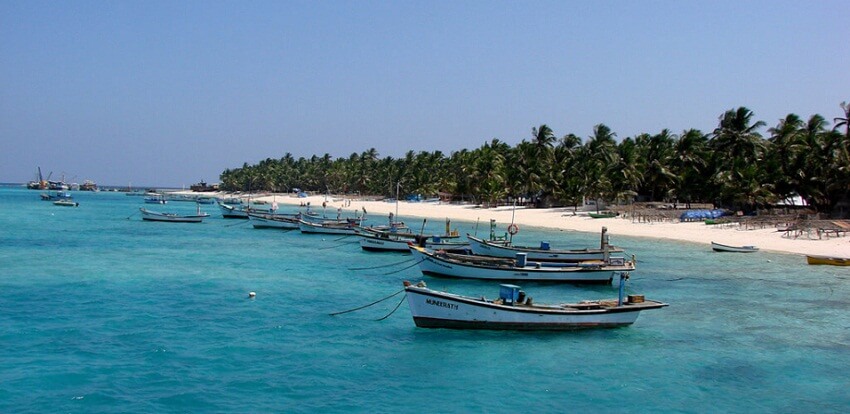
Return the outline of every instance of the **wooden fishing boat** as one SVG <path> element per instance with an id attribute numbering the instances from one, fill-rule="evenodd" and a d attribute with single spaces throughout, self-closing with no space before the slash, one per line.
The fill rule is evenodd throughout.
<path id="1" fill-rule="evenodd" d="M 456 252 L 467 252 L 470 248 L 469 242 L 455 241 L 449 239 L 445 239 L 440 236 L 430 235 L 419 236 L 415 235 L 410 236 L 394 234 L 389 232 L 377 232 L 379 233 L 358 231 L 359 241 L 361 248 L 366 251 L 387 252 L 391 251 L 395 252 L 410 253 L 409 244 L 413 243 L 426 249 Z"/>
<path id="2" fill-rule="evenodd" d="M 717 252 L 725 252 L 746 253 L 750 253 L 757 252 L 759 249 L 755 246 L 734 246 L 726 245 L 718 243 L 712 241 L 711 244 L 713 250 Z"/>
<path id="3" fill-rule="evenodd" d="M 610 211 L 602 211 L 604 212 L 594 213 L 588 213 L 588 216 L 595 219 L 610 218 L 617 217 L 618 213 Z"/>
<path id="4" fill-rule="evenodd" d="M 61 199 L 63 200 L 58 200 L 53 202 L 53 204 L 57 206 L 72 207 L 78 207 L 79 203 L 74 201 L 71 199 Z"/>
<path id="5" fill-rule="evenodd" d="M 431 290 L 422 281 L 415 286 L 405 280 L 404 285 L 407 300 L 416 326 L 425 328 L 476 329 L 503 330 L 547 330 L 554 331 L 590 328 L 610 328 L 630 325 L 635 322 L 641 311 L 661 308 L 669 305 L 662 302 L 647 300 L 641 295 L 624 295 L 624 282 L 629 276 L 625 273 L 621 273 L 619 295 L 618 299 L 606 300 L 593 300 L 554 305 L 537 305 L 518 286 L 504 284 L 500 286 L 499 299 L 488 300 L 483 297 L 472 297 Z"/>
<path id="6" fill-rule="evenodd" d="M 194 215 L 184 215 L 173 213 L 164 213 L 151 211 L 144 208 L 140 208 L 142 215 L 142 219 L 146 221 L 168 222 L 183 223 L 201 223 L 203 219 L 209 217 L 209 214 L 198 211 L 198 213 Z"/>
<path id="7" fill-rule="evenodd" d="M 320 234 L 343 235 L 355 235 L 358 226 L 356 224 L 346 221 L 328 221 L 315 223 L 313 222 L 308 222 L 301 219 L 298 221 L 300 232 L 308 234 Z"/>
<path id="8" fill-rule="evenodd" d="M 850 266 L 850 258 L 845 258 L 825 256 L 810 255 L 806 255 L 808 265 L 821 265 L 844 266 Z"/>
<path id="9" fill-rule="evenodd" d="M 221 203 L 218 203 L 219 207 L 222 213 L 222 218 L 235 219 L 249 219 L 248 210 L 241 205 Z"/>
<path id="10" fill-rule="evenodd" d="M 249 212 L 247 215 L 252 225 L 256 229 L 271 229 L 294 230 L 299 230 L 299 220 L 300 214 L 274 214 Z"/>
<path id="11" fill-rule="evenodd" d="M 441 250 L 462 253 L 470 253 L 470 247 L 469 242 L 456 240 L 461 236 L 457 230 L 451 230 L 451 222 L 447 219 L 445 225 L 445 234 L 423 234 L 427 220 L 423 220 L 421 233 L 414 233 L 404 223 L 393 221 L 394 214 L 390 213 L 389 224 L 384 226 L 359 227 L 357 232 L 360 237 L 359 241 L 362 249 L 369 251 L 388 251 L 409 253 L 408 244 L 412 243 L 433 250 Z"/>
<path id="12" fill-rule="evenodd" d="M 623 258 L 610 258 L 607 262 L 599 260 L 585 261 L 569 263 L 527 261 L 525 253 L 518 253 L 516 260 L 512 259 L 431 251 L 418 246 L 409 247 L 423 274 L 447 277 L 477 279 L 547 281 L 579 283 L 611 283 L 612 273 L 618 271 L 630 271 L 635 269 L 635 260 L 628 261 Z"/>
<path id="13" fill-rule="evenodd" d="M 540 247 L 517 246 L 505 240 L 490 241 L 475 237 L 467 234 L 472 252 L 477 255 L 511 258 L 515 258 L 517 253 L 525 253 L 528 260 L 546 262 L 573 262 L 589 260 L 604 260 L 609 257 L 611 253 L 623 253 L 623 249 L 612 246 L 608 243 L 607 227 L 602 227 L 600 249 L 586 249 L 561 250 L 551 249 L 548 242 L 541 242 Z"/>
<path id="14" fill-rule="evenodd" d="M 267 214 L 274 214 L 277 209 L 277 203 L 268 204 L 260 201 L 243 204 L 240 199 L 228 199 L 223 202 L 217 202 L 223 218 L 234 219 L 248 219 L 248 213 Z"/>

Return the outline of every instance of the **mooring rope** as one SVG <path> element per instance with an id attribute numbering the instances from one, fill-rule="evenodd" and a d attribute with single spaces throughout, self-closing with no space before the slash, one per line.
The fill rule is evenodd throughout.
<path id="1" fill-rule="evenodd" d="M 403 261 L 384 265 L 370 267 L 352 268 L 348 268 L 348 270 L 352 271 L 369 270 L 386 267 L 390 267 L 409 262 L 415 260 L 411 258 Z"/>
<path id="2" fill-rule="evenodd" d="M 344 236 L 343 236 L 337 239 L 333 240 L 334 241 L 339 241 L 349 237 L 351 237 L 354 235 L 346 235 Z"/>
<path id="3" fill-rule="evenodd" d="M 381 321 L 387 318 L 393 314 L 401 305 L 405 300 L 406 298 L 406 296 L 401 299 L 401 300 L 391 312 L 384 316 L 380 318 L 375 320 L 376 321 Z"/>
<path id="4" fill-rule="evenodd" d="M 360 240 L 356 240 L 354 241 L 348 242 L 339 244 L 332 246 L 320 248 L 317 250 L 324 250 L 329 249 L 336 248 L 349 244 L 358 243 L 359 241 Z"/>
<path id="5" fill-rule="evenodd" d="M 418 265 L 420 263 L 426 259 L 423 259 L 418 261 L 412 265 L 409 266 L 392 272 L 382 274 L 384 275 L 389 275 L 403 271 Z"/>
<path id="6" fill-rule="evenodd" d="M 404 289 L 402 289 L 394 293 L 393 294 L 378 300 L 366 305 L 351 309 L 339 312 L 331 313 L 328 315 L 334 316 L 351 312 L 363 309 L 374 305 L 381 302 L 389 299 L 395 296 L 404 291 Z"/>
<path id="7" fill-rule="evenodd" d="M 240 221 L 232 224 L 225 225 L 224 227 L 228 227 L 227 228 L 236 226 L 242 224 L 250 223 L 250 220 L 245 221 L 241 220 L 238 220 Z"/>

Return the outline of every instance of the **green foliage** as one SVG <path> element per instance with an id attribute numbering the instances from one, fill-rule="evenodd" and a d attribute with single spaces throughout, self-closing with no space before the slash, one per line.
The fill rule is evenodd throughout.
<path id="1" fill-rule="evenodd" d="M 231 191 L 291 191 L 295 188 L 321 193 L 395 196 L 397 183 L 404 194 L 418 194 L 426 197 L 449 196 L 454 199 L 494 205 L 518 198 L 528 200 L 547 198 L 565 206 L 578 206 L 584 200 L 597 198 L 626 204 L 637 197 L 645 200 L 682 203 L 707 202 L 730 208 L 750 211 L 799 194 L 820 212 L 829 212 L 846 196 L 850 185 L 850 125 L 850 105 L 841 103 L 842 117 L 836 117 L 832 130 L 822 116 L 814 115 L 806 122 L 792 113 L 767 130 L 767 139 L 758 132 L 766 123 L 754 120 L 754 113 L 745 107 L 729 110 L 719 117 L 718 127 L 708 135 L 692 128 L 677 135 L 666 129 L 656 134 L 641 134 L 616 142 L 616 134 L 604 124 L 597 124 L 586 142 L 572 133 L 560 138 L 545 124 L 532 128 L 530 140 L 522 140 L 514 147 L 495 138 L 476 149 L 462 149 L 446 155 L 441 152 L 408 152 L 401 158 L 381 157 L 375 148 L 334 160 L 330 155 L 295 158 L 289 152 L 279 159 L 268 158 L 256 164 L 222 171 L 221 188 Z"/>

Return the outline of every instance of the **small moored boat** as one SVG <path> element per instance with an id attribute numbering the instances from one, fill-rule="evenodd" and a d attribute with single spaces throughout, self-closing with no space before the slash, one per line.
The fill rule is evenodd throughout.
<path id="1" fill-rule="evenodd" d="M 248 219 L 248 210 L 240 204 L 233 204 L 219 203 L 223 218 Z"/>
<path id="2" fill-rule="evenodd" d="M 144 199 L 144 203 L 149 204 L 166 204 L 167 202 L 163 194 L 157 193 L 148 193 Z"/>
<path id="3" fill-rule="evenodd" d="M 712 241 L 711 244 L 713 250 L 717 252 L 725 252 L 746 253 L 750 253 L 757 252 L 759 249 L 755 246 L 734 246 L 726 245 L 718 243 Z"/>
<path id="4" fill-rule="evenodd" d="M 630 325 L 635 322 L 641 311 L 666 307 L 666 303 L 648 300 L 641 295 L 625 295 L 624 286 L 628 274 L 624 272 L 620 274 L 619 298 L 611 300 L 596 300 L 554 305 L 537 305 L 518 286 L 505 284 L 501 285 L 499 298 L 491 301 L 481 297 L 464 296 L 428 289 L 423 282 L 413 286 L 410 282 L 404 281 L 406 297 L 416 326 L 425 328 L 478 329 L 503 330 L 549 330 L 553 331 L 589 328 L 610 328 Z"/>
<path id="5" fill-rule="evenodd" d="M 142 215 L 142 219 L 146 221 L 168 222 L 187 223 L 201 223 L 203 219 L 209 217 L 209 213 L 203 213 L 199 211 L 194 215 L 184 215 L 173 213 L 163 213 L 151 211 L 144 208 L 140 208 Z"/>
<path id="6" fill-rule="evenodd" d="M 821 265 L 844 266 L 850 266 L 850 258 L 845 258 L 825 256 L 806 255 L 808 265 Z"/>
<path id="7" fill-rule="evenodd" d="M 200 196 L 202 197 L 197 197 L 195 201 L 199 204 L 215 204 L 217 200 L 213 197 L 205 196 Z"/>
<path id="8" fill-rule="evenodd" d="M 410 253 L 409 244 L 413 243 L 431 250 L 440 250 L 454 252 L 468 252 L 471 245 L 467 242 L 447 240 L 438 235 L 421 235 L 406 236 L 398 235 L 387 232 L 358 232 L 360 246 L 364 250 L 378 252 L 395 252 Z"/>
<path id="9" fill-rule="evenodd" d="M 48 192 L 40 194 L 41 200 L 46 201 L 69 200 L 73 198 L 70 192 L 64 191 L 57 191 L 53 193 Z"/>
<path id="10" fill-rule="evenodd" d="M 61 199 L 63 200 L 58 200 L 53 202 L 53 204 L 57 206 L 74 207 L 78 207 L 79 203 L 74 201 L 71 199 Z"/>

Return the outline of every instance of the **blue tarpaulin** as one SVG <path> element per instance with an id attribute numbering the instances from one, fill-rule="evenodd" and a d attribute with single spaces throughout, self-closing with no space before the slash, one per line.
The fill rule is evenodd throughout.
<path id="1" fill-rule="evenodd" d="M 680 221 L 695 221 L 709 219 L 715 219 L 720 217 L 726 214 L 724 210 L 716 209 L 711 210 L 705 209 L 700 210 L 689 210 L 682 213 L 680 217 Z"/>

